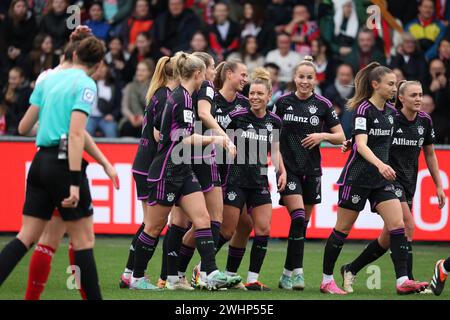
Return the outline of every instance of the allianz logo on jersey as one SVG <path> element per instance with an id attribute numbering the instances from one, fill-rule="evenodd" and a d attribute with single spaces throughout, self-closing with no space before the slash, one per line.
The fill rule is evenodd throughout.
<path id="1" fill-rule="evenodd" d="M 424 140 L 425 139 L 421 138 L 418 140 L 409 140 L 405 138 L 395 138 L 394 136 L 392 143 L 393 145 L 412 146 L 417 146 L 421 147 L 423 144 Z"/>
<path id="2" fill-rule="evenodd" d="M 309 118 L 308 117 L 304 117 L 298 116 L 291 114 L 284 114 L 283 119 L 285 121 L 294 122 L 305 123 L 309 123 L 314 126 L 315 126 L 319 125 L 320 121 L 319 117 L 317 116 L 313 116 Z"/>
<path id="3" fill-rule="evenodd" d="M 387 129 L 383 129 L 375 128 L 377 129 L 371 128 L 369 132 L 369 135 L 378 136 L 387 136 L 391 135 L 391 134 L 393 130 Z"/>

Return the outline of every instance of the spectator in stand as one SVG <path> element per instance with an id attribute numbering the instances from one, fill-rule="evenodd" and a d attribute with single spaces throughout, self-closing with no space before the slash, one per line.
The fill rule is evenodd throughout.
<path id="1" fill-rule="evenodd" d="M 427 69 L 427 64 L 425 59 L 423 55 L 419 50 L 417 42 L 413 36 L 405 32 L 402 36 L 402 42 L 397 49 L 397 54 L 393 58 L 390 66 L 392 69 L 399 68 L 402 72 L 406 80 L 417 80 L 424 84 L 426 79 Z"/>
<path id="2" fill-rule="evenodd" d="M 215 4 L 213 13 L 214 19 L 214 23 L 209 28 L 209 41 L 212 50 L 215 54 L 219 62 L 227 59 L 228 55 L 239 49 L 240 31 L 240 26 L 229 18 L 229 10 L 228 5 L 223 2 L 219 2 Z"/>
<path id="3" fill-rule="evenodd" d="M 108 138 L 113 138 L 117 137 L 117 124 L 116 119 L 120 117 L 120 99 L 117 98 L 120 91 L 116 88 L 108 66 L 105 61 L 104 61 L 93 76 L 96 81 L 98 93 L 98 97 L 92 108 L 90 116 L 87 123 L 86 130 L 93 136 L 97 136 L 98 130 L 104 136 Z"/>
<path id="4" fill-rule="evenodd" d="M 392 70 L 395 75 L 396 75 L 397 85 L 402 81 L 406 80 L 405 76 L 404 75 L 402 70 L 398 68 L 393 68 Z"/>
<path id="5" fill-rule="evenodd" d="M 275 31 L 277 34 L 284 31 L 287 23 L 291 19 L 292 15 L 292 10 L 290 6 L 286 0 L 272 0 L 270 4 L 267 6 L 266 13 L 266 19 L 270 19 L 275 26 Z"/>
<path id="6" fill-rule="evenodd" d="M 54 49 L 56 54 L 60 55 L 64 46 L 69 39 L 71 31 L 68 29 L 66 21 L 69 15 L 66 11 L 69 4 L 69 0 L 52 0 L 48 11 L 42 19 L 40 26 L 40 33 L 44 33 L 48 34 L 52 37 L 53 41 Z"/>
<path id="7" fill-rule="evenodd" d="M 137 0 L 135 8 L 132 16 L 128 20 L 123 22 L 122 35 L 123 33 L 123 41 L 129 53 L 133 52 L 136 47 L 136 40 L 138 35 L 142 33 L 149 33 L 153 25 L 153 20 L 151 19 L 149 7 L 147 0 Z"/>
<path id="8" fill-rule="evenodd" d="M 28 101 L 32 91 L 26 78 L 23 70 L 19 67 L 13 67 L 9 72 L 8 83 L 1 95 L 0 103 L 6 111 L 8 120 L 6 124 L 7 131 L 17 135 L 17 129 L 19 122 L 27 110 L 30 102 Z"/>
<path id="9" fill-rule="evenodd" d="M 436 104 L 436 112 L 437 112 L 443 115 L 450 115 L 450 89 L 449 80 L 446 76 L 445 71 L 446 73 L 444 62 L 436 58 L 430 62 L 429 67 L 429 82 L 428 88 L 424 88 L 426 92 L 431 94 Z M 449 121 L 450 124 L 450 118 Z"/>
<path id="10" fill-rule="evenodd" d="M 258 45 L 256 37 L 252 35 L 247 35 L 243 40 L 241 44 L 240 51 L 232 53 L 228 56 L 227 60 L 239 60 L 243 62 L 247 67 L 248 74 L 252 75 L 253 69 L 264 66 L 264 57 L 258 53 Z"/>
<path id="11" fill-rule="evenodd" d="M 120 35 L 121 31 L 122 23 L 128 19 L 132 12 L 135 6 L 136 0 L 103 0 L 103 6 L 105 18 L 108 22 L 111 27 L 112 36 L 116 36 Z"/>
<path id="12" fill-rule="evenodd" d="M 376 61 L 385 66 L 386 62 L 384 55 L 380 50 L 376 48 L 374 36 L 372 31 L 366 28 L 364 28 L 359 31 L 357 39 L 357 43 L 352 50 L 346 57 L 344 61 L 348 64 L 352 66 L 354 74 L 358 71 L 363 68 L 371 62 Z"/>
<path id="13" fill-rule="evenodd" d="M 32 81 L 36 80 L 39 75 L 44 71 L 48 69 L 52 69 L 56 67 L 59 63 L 59 57 L 54 53 L 53 48 L 53 42 L 51 36 L 46 34 L 38 34 L 34 40 L 34 48 L 31 52 L 29 62 L 30 60 L 29 72 L 30 78 Z"/>
<path id="14" fill-rule="evenodd" d="M 155 49 L 154 42 L 150 35 L 147 33 L 140 33 L 137 38 L 136 43 L 136 47 L 133 51 L 128 61 L 125 66 L 123 73 L 124 78 L 125 82 L 130 82 L 133 78 L 135 74 L 138 63 L 145 59 L 149 59 L 156 62 L 159 58 L 159 52 Z"/>
<path id="15" fill-rule="evenodd" d="M 7 105 L 0 101 L 0 136 L 7 135 L 11 135 L 15 133 L 11 131 L 10 131 L 8 126 L 11 120 L 11 113 L 8 109 Z"/>
<path id="16" fill-rule="evenodd" d="M 36 34 L 36 25 L 34 17 L 28 9 L 27 1 L 23 0 L 13 0 L 9 8 L 8 15 L 5 19 L 3 28 L 4 34 L 1 34 L 4 38 L 7 51 L 7 55 L 11 64 L 16 65 L 21 64 L 21 61 L 27 57 L 32 48 L 33 40 Z"/>
<path id="17" fill-rule="evenodd" d="M 316 22 L 310 20 L 310 14 L 306 5 L 296 5 L 293 10 L 292 20 L 285 28 L 286 32 L 291 35 L 291 39 L 294 44 L 294 50 L 298 53 L 303 57 L 307 55 L 311 55 L 311 41 L 320 37 L 320 31 Z"/>
<path id="18" fill-rule="evenodd" d="M 302 60 L 301 56 L 296 52 L 290 49 L 292 44 L 290 35 L 286 33 L 280 33 L 277 37 L 277 49 L 271 51 L 267 54 L 266 59 L 266 63 L 272 62 L 280 66 L 279 80 L 282 85 L 292 82 L 293 78 L 293 70 Z"/>
<path id="19" fill-rule="evenodd" d="M 316 67 L 316 85 L 320 87 L 321 92 L 331 83 L 334 78 L 335 73 L 334 64 L 331 55 L 331 50 L 327 44 L 320 39 L 316 39 L 311 42 L 311 47 L 313 60 Z"/>
<path id="20" fill-rule="evenodd" d="M 280 97 L 286 92 L 286 87 L 279 82 L 279 74 L 280 68 L 277 64 L 273 63 L 265 63 L 264 68 L 268 70 L 270 74 L 271 81 L 272 87 L 272 96 L 270 101 L 269 102 L 267 107 L 269 111 L 272 111 L 275 103 L 278 99 Z"/>
<path id="21" fill-rule="evenodd" d="M 448 29 L 450 18 L 450 4 L 448 0 L 435 0 L 435 6 L 436 10 L 435 11 L 436 19 L 440 20 Z"/>
<path id="22" fill-rule="evenodd" d="M 263 7 L 259 4 L 246 3 L 244 6 L 244 19 L 242 23 L 242 28 L 241 37 L 242 39 L 249 35 L 253 36 L 257 39 L 258 47 L 258 52 L 265 56 L 268 52 L 276 47 L 276 34 L 274 29 L 274 25 L 270 21 L 270 19 L 265 19 L 264 15 L 264 11 Z"/>
<path id="23" fill-rule="evenodd" d="M 107 65 L 108 64 L 112 77 L 116 83 L 122 89 L 125 85 L 124 73 L 125 67 L 130 58 L 130 54 L 124 49 L 123 43 L 120 37 L 112 37 L 108 44 L 108 48 L 109 50 L 106 54 L 104 59 Z"/>
<path id="24" fill-rule="evenodd" d="M 421 0 L 420 4 L 418 8 L 419 12 L 417 18 L 409 22 L 405 27 L 405 31 L 409 32 L 414 38 L 418 40 L 422 50 L 425 54 L 425 58 L 429 61 L 437 56 L 437 49 L 440 42 L 445 34 L 445 25 L 441 21 L 434 19 L 434 4 L 432 0 Z"/>
<path id="25" fill-rule="evenodd" d="M 416 17 L 418 12 L 418 0 L 415 0 L 412 5 L 411 0 L 387 0 L 387 6 L 388 10 L 393 16 L 397 18 L 401 21 L 402 25 L 405 25 Z"/>
<path id="26" fill-rule="evenodd" d="M 50 0 L 29 0 L 28 3 L 30 9 L 35 17 L 37 25 L 38 24 L 39 25 L 43 17 L 47 12 L 49 5 Z"/>
<path id="27" fill-rule="evenodd" d="M 184 0 L 168 0 L 168 11 L 160 14 L 156 19 L 152 32 L 153 37 L 155 41 L 155 47 L 160 48 L 160 54 L 170 56 L 179 51 L 185 51 L 189 50 L 192 37 L 200 28 L 200 21 L 199 19 L 192 10 L 185 8 Z"/>
<path id="28" fill-rule="evenodd" d="M 422 100 L 421 110 L 429 114 L 432 118 L 435 135 L 435 144 L 449 144 L 449 124 L 447 119 L 443 117 L 438 113 L 436 111 L 436 106 L 433 98 L 431 95 L 425 94 Z"/>
<path id="29" fill-rule="evenodd" d="M 123 117 L 119 123 L 119 128 L 120 136 L 134 137 L 138 138 L 140 137 L 144 111 L 147 103 L 146 100 L 146 94 L 154 71 L 155 65 L 153 61 L 148 59 L 145 59 L 138 64 L 134 80 L 125 87 L 124 94 L 122 100 L 122 105 L 121 109 Z"/>
<path id="30" fill-rule="evenodd" d="M 104 13 L 103 6 L 101 1 L 94 1 L 90 6 L 88 11 L 89 13 L 89 19 L 84 23 L 92 30 L 92 34 L 106 43 L 109 37 L 109 33 L 111 27 L 104 17 Z"/>
<path id="31" fill-rule="evenodd" d="M 197 31 L 193 36 L 191 41 L 190 44 L 190 50 L 188 50 L 189 53 L 198 52 L 205 52 L 211 55 L 217 63 L 217 57 L 216 57 L 214 52 L 210 49 L 207 37 L 202 31 Z"/>
<path id="32" fill-rule="evenodd" d="M 351 52 L 352 48 L 355 44 L 359 26 L 359 23 L 354 2 L 351 0 L 333 0 L 334 14 L 332 12 L 330 19 L 324 19 L 325 23 L 321 24 L 321 37 L 330 45 L 333 56 L 342 61 Z"/>
<path id="33" fill-rule="evenodd" d="M 331 101 L 338 115 L 346 137 L 348 139 L 350 139 L 352 135 L 352 112 L 348 111 L 346 106 L 348 99 L 354 95 L 354 76 L 353 71 L 351 66 L 347 64 L 342 64 L 337 68 L 336 77 L 334 83 L 329 85 L 324 92 L 324 96 Z"/>
<path id="34" fill-rule="evenodd" d="M 444 64 L 445 65 L 446 73 L 447 78 L 450 78 L 450 38 L 445 38 L 441 40 L 441 41 L 438 48 L 438 57 Z"/>

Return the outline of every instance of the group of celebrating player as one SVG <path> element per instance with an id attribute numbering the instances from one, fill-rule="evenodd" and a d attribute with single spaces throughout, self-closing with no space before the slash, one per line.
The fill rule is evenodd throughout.
<path id="1" fill-rule="evenodd" d="M 440 208 L 444 207 L 445 199 L 433 146 L 434 134 L 430 116 L 420 111 L 423 87 L 416 81 L 397 82 L 393 71 L 374 62 L 359 71 L 355 79 L 355 96 L 347 103 L 354 116 L 352 140 L 346 141 L 337 115 L 330 101 L 314 92 L 316 80 L 316 67 L 310 58 L 306 58 L 293 71 L 296 90 L 284 95 L 277 100 L 272 111 L 266 110 L 272 94 L 271 78 L 267 70 L 257 67 L 248 83 L 247 67 L 240 61 L 223 62 L 216 67 L 213 58 L 206 53 L 179 53 L 172 57 L 164 57 L 159 60 L 147 94 L 148 105 L 145 111 L 141 136 L 133 167 L 138 199 L 142 202 L 144 218 L 131 243 L 128 260 L 120 281 L 120 287 L 141 290 L 191 290 L 195 288 L 217 290 L 228 288 L 270 291 L 268 287 L 258 280 L 266 253 L 271 227 L 272 203 L 267 174 L 269 156 L 275 167 L 280 203 L 286 207 L 291 219 L 285 264 L 279 282 L 279 288 L 287 290 L 303 290 L 305 286 L 303 267 L 304 245 L 308 222 L 315 205 L 321 202 L 321 164 L 320 145 L 323 141 L 342 146 L 343 152 L 351 150 L 338 182 L 339 188 L 337 222 L 326 243 L 323 261 L 323 277 L 320 292 L 341 295 L 353 292 L 352 285 L 358 271 L 381 256 L 390 248 L 396 275 L 396 290 L 399 295 L 424 291 L 429 283 L 414 280 L 412 272 L 412 243 L 414 226 L 411 210 L 417 177 L 419 152 L 423 149 L 428 167 L 435 183 Z M 40 273 L 30 272 L 27 293 L 27 299 L 38 299 L 48 278 L 51 259 L 67 227 L 75 252 L 74 265 L 80 265 L 82 295 L 89 299 L 101 299 L 96 268 L 92 253 L 93 237 L 89 190 L 85 174 L 75 176 L 69 149 L 69 158 L 66 163 L 71 195 L 37 201 L 43 192 L 37 182 L 42 176 L 28 178 L 24 225 L 17 238 L 7 245 L 0 254 L 0 286 L 31 245 L 40 239 L 31 261 Z M 354 261 L 341 267 L 343 290 L 336 285 L 333 276 L 334 267 L 347 236 L 367 200 L 384 221 L 384 228 L 378 239 L 372 241 Z M 40 116 L 39 108 L 44 109 L 46 84 L 55 79 L 57 74 L 78 64 L 94 66 L 100 62 L 89 56 L 96 44 L 85 45 L 89 38 L 76 42 L 66 51 L 66 63 L 49 74 L 30 99 L 33 109 L 27 113 L 21 123 L 21 133 L 29 133 L 39 118 L 38 134 L 46 120 Z M 161 274 L 157 285 L 153 284 L 145 272 L 157 246 L 160 234 L 168 222 L 169 227 L 164 238 Z M 118 188 L 117 173 L 86 133 L 84 149 L 101 163 Z M 250 257 L 250 264 L 245 284 L 237 273 L 252 230 L 254 234 Z M 438 295 L 442 290 L 448 269 L 443 261 L 439 261 L 430 288 Z M 228 242 L 229 246 L 226 268 L 222 273 L 216 265 L 216 253 Z M 37 143 L 41 148 L 33 162 L 54 157 L 54 147 Z M 191 282 L 186 279 L 186 270 L 196 248 L 202 260 L 195 266 Z M 81 98 L 83 106 L 75 100 L 73 110 L 90 114 L 86 107 L 92 98 L 83 91 Z M 87 221 L 76 229 L 73 222 L 64 224 L 62 220 Z M 35 219 L 47 221 L 51 218 L 51 223 L 37 225 Z M 248 98 L 240 93 L 248 84 Z M 56 206 L 61 216 L 51 215 Z M 78 185 L 79 195 L 71 190 Z"/>

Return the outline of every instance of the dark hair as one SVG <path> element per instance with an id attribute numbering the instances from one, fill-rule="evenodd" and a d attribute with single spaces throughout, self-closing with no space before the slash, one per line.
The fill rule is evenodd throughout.
<path id="1" fill-rule="evenodd" d="M 249 5 L 252 7 L 253 13 L 253 14 L 250 21 L 244 19 L 244 23 L 249 22 L 253 22 L 255 25 L 260 26 L 264 23 L 265 17 L 265 11 L 263 7 L 259 4 L 255 3 L 247 2 L 244 5 L 244 6 L 248 4 Z"/>
<path id="2" fill-rule="evenodd" d="M 263 67 L 267 69 L 268 68 L 272 68 L 278 71 L 280 70 L 280 68 L 276 63 L 268 62 L 269 63 L 265 63 Z"/>
<path id="3" fill-rule="evenodd" d="M 30 53 L 30 59 L 32 63 L 32 71 L 34 75 L 38 75 L 41 70 L 49 69 L 53 67 L 53 53 L 51 52 L 45 55 L 44 60 L 45 61 L 41 62 L 42 51 L 41 50 L 42 45 L 46 38 L 49 37 L 52 39 L 50 35 L 43 33 L 39 33 L 35 38 L 33 42 L 33 49 Z"/>
<path id="4" fill-rule="evenodd" d="M 361 102 L 371 97 L 373 93 L 373 88 L 371 84 L 372 81 L 380 82 L 382 78 L 385 74 L 393 73 L 393 71 L 377 62 L 372 62 L 364 68 L 359 71 L 356 75 L 354 82 L 355 82 L 355 93 L 353 97 L 348 101 L 348 109 L 352 111 L 359 106 Z"/>
<path id="5" fill-rule="evenodd" d="M 94 0 L 89 6 L 88 11 L 95 5 L 100 6 L 101 10 L 104 11 L 103 5 L 102 1 L 96 0 Z"/>
<path id="6" fill-rule="evenodd" d="M 101 62 L 104 57 L 106 50 L 103 42 L 98 39 L 94 37 L 90 37 L 81 41 L 78 46 L 76 50 L 77 56 L 80 64 L 84 65 L 90 68 L 97 64 L 97 63 Z"/>
<path id="7" fill-rule="evenodd" d="M 249 40 L 253 38 L 258 46 L 257 38 L 255 36 L 251 35 L 246 35 L 241 43 L 240 52 L 241 59 L 244 63 L 245 59 L 245 57 L 247 53 L 246 50 L 247 45 L 249 41 Z M 257 50 L 256 51 L 256 52 L 250 56 L 251 60 L 255 60 L 258 58 L 259 54 Z"/>
<path id="8" fill-rule="evenodd" d="M 13 0 L 10 5 L 8 12 L 9 17 L 10 17 L 13 22 L 14 25 L 16 25 L 21 21 L 17 19 L 18 18 L 14 16 L 14 7 L 17 3 L 21 2 L 25 2 L 24 3 L 28 11 L 29 8 L 28 3 L 26 0 Z M 26 18 L 26 15 L 25 16 Z"/>

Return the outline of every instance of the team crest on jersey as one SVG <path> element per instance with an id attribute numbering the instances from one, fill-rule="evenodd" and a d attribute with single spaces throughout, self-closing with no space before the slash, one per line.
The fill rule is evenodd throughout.
<path id="1" fill-rule="evenodd" d="M 425 134 L 424 133 L 424 127 L 423 126 L 419 126 L 418 129 L 418 133 L 421 135 Z"/>
<path id="2" fill-rule="evenodd" d="M 395 195 L 400 198 L 400 196 L 401 198 L 403 193 L 402 190 L 400 188 L 397 188 L 395 191 Z"/>
<path id="3" fill-rule="evenodd" d="M 418 142 L 418 146 L 421 147 L 422 147 L 422 146 L 424 142 L 424 138 L 420 138 Z"/>
<path id="4" fill-rule="evenodd" d="M 389 114 L 388 119 L 391 125 L 394 123 L 394 119 L 392 115 L 390 115 Z"/>
<path id="5" fill-rule="evenodd" d="M 355 204 L 359 203 L 361 199 L 362 198 L 358 195 L 353 195 L 352 198 L 352 203 Z"/>
<path id="6" fill-rule="evenodd" d="M 309 111 L 311 114 L 315 114 L 317 112 L 318 108 L 316 106 L 312 105 L 310 106 L 309 107 Z"/>
<path id="7" fill-rule="evenodd" d="M 290 182 L 287 184 L 288 188 L 288 189 L 292 191 L 296 189 L 296 183 L 294 182 Z"/>
<path id="8" fill-rule="evenodd" d="M 267 130 L 270 132 L 273 130 L 273 125 L 270 123 L 266 123 L 265 125 Z"/>
<path id="9" fill-rule="evenodd" d="M 227 196 L 230 201 L 234 201 L 236 199 L 237 195 L 235 192 L 229 192 L 228 191 Z"/>
<path id="10" fill-rule="evenodd" d="M 170 193 L 168 194 L 167 195 L 167 201 L 171 202 L 175 199 L 175 195 L 174 193 Z"/>
<path id="11" fill-rule="evenodd" d="M 320 121 L 318 117 L 316 116 L 314 116 L 310 118 L 310 124 L 314 126 L 317 126 L 318 125 Z"/>
<path id="12" fill-rule="evenodd" d="M 239 110 L 244 108 L 239 104 L 236 105 L 234 110 Z"/>

